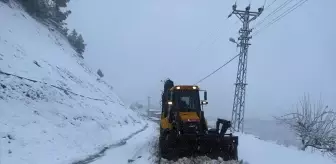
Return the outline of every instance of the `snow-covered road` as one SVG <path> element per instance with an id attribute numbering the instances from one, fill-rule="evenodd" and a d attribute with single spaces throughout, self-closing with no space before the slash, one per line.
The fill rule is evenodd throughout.
<path id="1" fill-rule="evenodd" d="M 127 144 L 128 141 L 137 135 L 142 132 L 146 132 L 146 131 L 148 128 L 148 124 L 146 124 L 143 128 L 130 134 L 130 135 L 124 138 L 117 142 L 103 148 L 98 152 L 87 157 L 81 160 L 78 160 L 72 163 L 73 164 L 88 164 L 93 162 L 100 158 L 105 156 L 105 152 L 114 149 L 116 149 L 122 146 Z"/>
<path id="2" fill-rule="evenodd" d="M 96 161 L 92 162 L 92 164 L 109 164 L 113 163 L 120 164 L 130 164 L 128 163 L 137 164 L 144 164 L 155 163 L 156 158 L 155 153 L 155 145 L 157 142 L 157 129 L 158 125 L 156 123 L 150 122 L 148 124 L 148 128 L 142 132 L 134 136 L 130 139 L 123 145 L 117 148 L 108 150 L 103 157 L 96 160 Z"/>
<path id="3" fill-rule="evenodd" d="M 152 164 L 156 163 L 165 164 L 192 164 L 196 163 L 209 164 L 237 164 L 237 161 L 228 161 L 212 160 L 206 157 L 190 158 L 183 158 L 175 162 L 167 161 L 163 159 L 160 161 L 158 157 L 157 146 L 158 148 L 158 124 L 153 122 L 148 122 L 148 128 L 129 139 L 126 143 L 117 147 L 107 150 L 104 156 L 90 163 L 93 164 L 109 164 L 113 163 L 122 164 Z"/>

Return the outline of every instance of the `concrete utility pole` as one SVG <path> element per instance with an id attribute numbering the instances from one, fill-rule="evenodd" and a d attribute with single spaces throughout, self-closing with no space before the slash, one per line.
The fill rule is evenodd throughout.
<path id="1" fill-rule="evenodd" d="M 150 98 L 152 97 L 148 96 L 148 109 L 147 114 L 149 118 L 150 116 Z"/>
<path id="2" fill-rule="evenodd" d="M 232 17 L 232 14 L 236 15 L 241 21 L 243 23 L 243 27 L 239 29 L 240 35 L 238 39 L 239 43 L 234 40 L 236 39 L 230 38 L 230 41 L 236 43 L 239 48 L 240 46 L 240 53 L 236 80 L 234 98 L 231 121 L 233 130 L 238 131 L 238 133 L 241 128 L 243 132 L 245 105 L 245 91 L 247 83 L 246 82 L 247 62 L 248 48 L 250 44 L 249 40 L 253 37 L 249 36 L 252 31 L 249 27 L 250 22 L 256 19 L 263 11 L 263 7 L 258 9 L 258 12 L 254 12 L 250 11 L 250 5 L 245 8 L 245 10 L 236 10 L 236 3 L 232 7 L 233 11 L 228 17 Z"/>

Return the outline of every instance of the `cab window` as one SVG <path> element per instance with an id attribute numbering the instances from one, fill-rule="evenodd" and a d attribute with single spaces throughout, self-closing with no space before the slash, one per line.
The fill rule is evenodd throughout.
<path id="1" fill-rule="evenodd" d="M 180 109 L 178 110 L 182 112 L 195 111 L 199 111 L 200 109 L 200 104 L 198 91 L 192 91 L 188 90 L 186 91 L 180 90 L 182 91 L 176 91 L 174 94 L 174 99 L 176 103 L 176 107 Z"/>

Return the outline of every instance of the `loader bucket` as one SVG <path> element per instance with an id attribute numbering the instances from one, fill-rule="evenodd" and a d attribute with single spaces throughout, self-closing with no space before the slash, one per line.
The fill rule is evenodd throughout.
<path id="1" fill-rule="evenodd" d="M 228 136 L 222 136 L 218 134 L 213 134 L 209 133 L 209 134 L 200 138 L 200 143 L 199 141 L 200 147 L 200 154 L 204 154 L 210 158 L 214 159 L 218 159 L 218 157 L 221 157 L 224 161 L 233 160 L 238 160 L 238 154 L 237 150 L 238 142 L 238 137 L 236 136 L 226 135 Z"/>
<path id="2" fill-rule="evenodd" d="M 212 159 L 218 159 L 220 156 L 224 161 L 233 160 L 238 160 L 237 149 L 238 141 L 238 137 L 234 136 L 221 136 L 217 134 L 209 134 L 204 136 L 187 136 L 185 135 L 170 141 L 166 144 L 170 146 L 166 150 L 166 154 L 161 154 L 162 157 L 168 160 L 176 160 L 179 158 L 187 157 L 206 156 Z"/>
<path id="3" fill-rule="evenodd" d="M 216 123 L 216 127 L 217 128 L 208 130 L 208 134 L 201 137 L 200 140 L 199 145 L 200 143 L 202 149 L 200 150 L 202 154 L 206 154 L 209 157 L 213 159 L 218 159 L 216 158 L 221 157 L 224 161 L 233 160 L 238 160 L 238 136 L 234 136 L 231 134 L 226 134 L 227 130 L 231 127 L 231 122 L 223 119 L 218 118 Z"/>
<path id="4" fill-rule="evenodd" d="M 176 135 L 176 133 L 168 133 L 164 135 L 160 140 L 161 157 L 170 160 L 176 160 L 179 158 L 197 156 L 206 156 L 212 159 L 217 159 L 220 157 L 225 161 L 234 160 L 238 160 L 238 137 L 231 134 L 224 134 L 230 125 L 229 121 L 218 119 L 216 125 L 216 129 L 208 130 L 206 134 L 197 135 L 193 134 L 188 135 L 186 134 L 180 135 Z M 219 125 L 221 124 L 223 125 L 221 130 L 219 130 Z M 167 138 L 169 139 L 162 139 Z"/>

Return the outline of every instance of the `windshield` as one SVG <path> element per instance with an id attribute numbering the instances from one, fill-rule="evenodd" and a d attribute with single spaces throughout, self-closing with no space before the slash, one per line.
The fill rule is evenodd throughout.
<path id="1" fill-rule="evenodd" d="M 173 93 L 173 97 L 176 103 L 175 103 L 177 108 L 182 112 L 194 111 L 198 111 L 200 110 L 200 106 L 199 93 L 197 90 L 178 90 L 180 91 L 176 91 Z"/>

